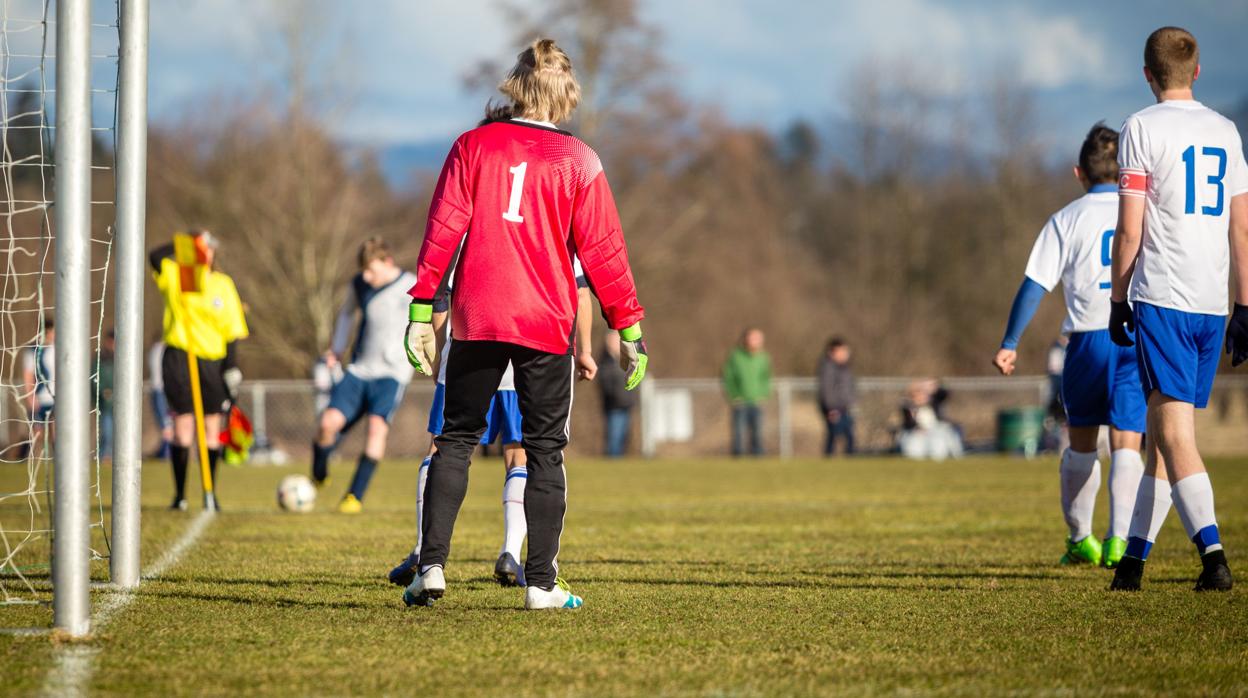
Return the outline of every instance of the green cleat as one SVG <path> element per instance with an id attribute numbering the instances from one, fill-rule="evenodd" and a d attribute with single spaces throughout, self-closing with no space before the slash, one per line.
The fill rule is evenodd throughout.
<path id="1" fill-rule="evenodd" d="M 1100 541 L 1092 536 L 1087 536 L 1076 543 L 1068 538 L 1066 542 L 1066 552 L 1060 560 L 1060 564 L 1065 565 L 1089 564 L 1100 565 L 1102 553 Z"/>
<path id="2" fill-rule="evenodd" d="M 1127 541 L 1120 537 L 1110 537 L 1103 540 L 1101 565 L 1107 569 L 1115 569 L 1121 560 L 1126 551 Z"/>

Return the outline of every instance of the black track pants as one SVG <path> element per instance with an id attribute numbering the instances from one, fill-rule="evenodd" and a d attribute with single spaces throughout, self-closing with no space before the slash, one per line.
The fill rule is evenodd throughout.
<path id="1" fill-rule="evenodd" d="M 467 490 L 469 459 L 486 427 L 486 414 L 509 361 L 513 364 L 529 472 L 525 492 L 525 511 L 528 527 L 528 555 L 524 572 L 528 584 L 549 589 L 555 582 L 560 538 L 566 506 L 566 488 L 563 453 L 568 437 L 568 421 L 572 400 L 572 356 L 547 353 L 508 343 L 454 340 L 448 357 L 443 433 L 434 440 L 438 448 L 429 467 L 423 518 L 421 565 L 446 565 L 454 524 Z"/>

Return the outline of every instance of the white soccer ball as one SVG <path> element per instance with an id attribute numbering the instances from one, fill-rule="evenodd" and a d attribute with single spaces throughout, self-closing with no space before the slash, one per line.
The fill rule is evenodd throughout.
<path id="1" fill-rule="evenodd" d="M 304 475 L 289 475 L 281 480 L 277 490 L 277 501 L 282 510 L 303 513 L 312 511 L 317 494 L 316 488 L 310 479 Z"/>

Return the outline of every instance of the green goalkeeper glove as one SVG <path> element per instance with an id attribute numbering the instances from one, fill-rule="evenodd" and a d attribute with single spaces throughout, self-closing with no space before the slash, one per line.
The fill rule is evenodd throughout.
<path id="1" fill-rule="evenodd" d="M 641 382 L 645 376 L 648 363 L 648 357 L 639 322 L 620 330 L 621 349 L 620 350 L 620 367 L 627 372 L 626 390 L 634 390 Z"/>
<path id="2" fill-rule="evenodd" d="M 436 358 L 436 338 L 432 323 L 432 304 L 412 302 L 409 307 L 409 324 L 405 334 L 405 348 L 409 362 L 418 372 L 431 377 L 433 364 Z"/>

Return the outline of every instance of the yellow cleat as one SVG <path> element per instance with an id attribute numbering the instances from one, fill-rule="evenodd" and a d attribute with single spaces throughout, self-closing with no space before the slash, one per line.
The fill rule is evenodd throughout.
<path id="1" fill-rule="evenodd" d="M 362 512 L 362 502 L 352 494 L 348 493 L 343 497 L 338 506 L 338 512 L 344 514 L 357 514 Z"/>

